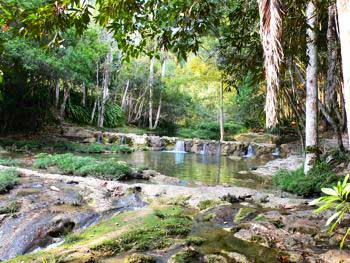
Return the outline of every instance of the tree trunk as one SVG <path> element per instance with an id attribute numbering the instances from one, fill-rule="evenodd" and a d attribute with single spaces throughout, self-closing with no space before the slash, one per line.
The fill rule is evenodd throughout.
<path id="1" fill-rule="evenodd" d="M 61 121 L 62 123 L 64 120 L 65 114 L 67 101 L 69 97 L 70 93 L 70 84 L 68 84 L 64 86 L 64 97 L 63 101 L 61 105 L 60 115 Z"/>
<path id="2" fill-rule="evenodd" d="M 113 59 L 112 49 L 110 47 L 110 50 L 108 54 L 107 55 L 106 60 L 104 65 L 103 74 L 103 79 L 102 96 L 100 110 L 99 121 L 98 126 L 102 128 L 104 124 L 105 106 L 109 96 L 109 89 L 108 89 L 110 82 L 110 72 L 111 66 Z"/>
<path id="3" fill-rule="evenodd" d="M 223 80 L 221 80 L 220 83 L 220 121 L 219 119 L 220 125 L 220 142 L 223 142 L 224 140 L 225 131 L 224 130 L 224 114 L 223 95 Z"/>
<path id="4" fill-rule="evenodd" d="M 341 45 L 342 63 L 343 79 L 344 83 L 343 90 L 345 105 L 347 120 L 348 139 L 350 144 L 350 50 L 349 46 L 350 40 L 350 1 L 346 0 L 337 0 L 337 4 L 338 18 L 340 39 Z"/>
<path id="5" fill-rule="evenodd" d="M 159 126 L 158 125 L 160 119 L 162 104 L 162 94 L 160 94 L 160 96 L 158 108 L 156 116 L 156 118 L 155 122 L 153 126 L 153 129 L 155 129 Z"/>
<path id="6" fill-rule="evenodd" d="M 59 103 L 60 91 L 60 85 L 61 81 L 59 78 L 56 83 L 55 92 L 55 107 L 57 108 Z"/>
<path id="7" fill-rule="evenodd" d="M 124 111 L 125 110 L 127 99 L 126 101 L 127 97 L 128 91 L 130 83 L 130 80 L 127 80 L 126 85 L 124 92 L 124 94 L 122 100 L 121 107 Z"/>
<path id="8" fill-rule="evenodd" d="M 93 108 L 91 116 L 90 124 L 94 124 L 93 123 L 95 117 L 95 114 L 97 106 L 98 97 L 96 97 Z"/>
<path id="9" fill-rule="evenodd" d="M 154 71 L 155 57 L 152 57 L 151 61 L 150 62 L 150 68 L 149 85 L 149 129 L 153 129 L 153 95 L 154 77 Z"/>
<path id="10" fill-rule="evenodd" d="M 282 0 L 257 0 L 259 6 L 260 24 L 260 32 L 265 59 L 264 63 L 267 85 L 265 110 L 266 114 L 266 128 L 274 128 L 277 124 L 278 120 L 277 116 L 277 112 L 278 103 L 277 99 L 280 82 L 279 80 L 280 66 L 283 56 L 283 52 L 280 40 L 282 35 Z"/>
<path id="11" fill-rule="evenodd" d="M 317 76 L 318 68 L 316 39 L 317 13 L 315 5 L 314 0 L 308 2 L 306 14 L 307 24 L 307 47 L 308 63 L 306 77 L 306 123 L 305 127 L 306 129 L 305 144 L 306 148 L 304 168 L 304 172 L 306 175 L 315 164 L 317 158 L 318 148 L 318 122 L 317 118 L 318 112 L 318 93 Z"/>
<path id="12" fill-rule="evenodd" d="M 83 95 L 81 103 L 84 108 L 86 105 L 86 95 L 87 91 L 86 90 L 86 86 L 85 82 L 83 82 L 82 87 L 82 95 Z"/>
<path id="13" fill-rule="evenodd" d="M 335 22 L 336 8 L 333 3 L 328 9 L 328 18 L 327 39 L 328 57 L 327 82 L 326 95 L 325 102 L 328 113 L 332 111 L 333 107 L 335 107 L 336 82 L 335 78 L 336 74 L 336 67 L 338 55 L 338 49 L 336 45 L 336 31 L 335 26 L 336 28 Z"/>

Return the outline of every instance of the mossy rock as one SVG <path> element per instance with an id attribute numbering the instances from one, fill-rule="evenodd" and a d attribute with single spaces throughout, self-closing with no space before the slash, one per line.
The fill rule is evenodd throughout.
<path id="1" fill-rule="evenodd" d="M 196 236 L 189 236 L 185 241 L 188 246 L 192 245 L 197 246 L 201 245 L 207 241 L 205 238 L 203 238 Z"/>
<path id="2" fill-rule="evenodd" d="M 222 203 L 222 201 L 215 200 L 211 200 L 210 199 L 206 200 L 200 201 L 198 205 L 197 206 L 199 209 L 200 210 L 202 211 L 207 209 L 213 207 Z"/>
<path id="3" fill-rule="evenodd" d="M 220 255 L 211 254 L 209 255 L 205 255 L 204 258 L 204 263 L 226 263 L 228 262 L 226 258 Z"/>
<path id="4" fill-rule="evenodd" d="M 169 259 L 168 263 L 189 263 L 200 262 L 200 253 L 195 250 L 191 248 L 189 248 L 182 250 L 174 255 Z"/>
<path id="5" fill-rule="evenodd" d="M 124 261 L 124 263 L 156 263 L 156 259 L 155 257 L 141 254 L 133 254 L 131 255 L 126 257 Z"/>
<path id="6" fill-rule="evenodd" d="M 237 223 L 241 223 L 244 220 L 253 215 L 256 211 L 254 208 L 246 207 L 242 207 L 244 208 L 240 208 L 238 212 L 235 216 L 234 219 L 234 223 L 239 224 Z"/>

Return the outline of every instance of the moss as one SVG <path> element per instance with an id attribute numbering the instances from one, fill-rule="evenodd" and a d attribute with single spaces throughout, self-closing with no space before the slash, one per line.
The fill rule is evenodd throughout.
<path id="1" fill-rule="evenodd" d="M 240 208 L 238 212 L 235 216 L 234 219 L 234 223 L 239 223 L 243 221 L 245 219 L 257 211 L 253 208 L 247 207 L 242 207 L 244 208 Z"/>
<path id="2" fill-rule="evenodd" d="M 222 203 L 222 201 L 210 200 L 206 200 L 199 202 L 198 207 L 201 211 L 204 210 L 205 210 L 221 203 Z"/>
<path id="3" fill-rule="evenodd" d="M 169 262 L 174 263 L 188 263 L 197 262 L 200 256 L 200 254 L 196 251 L 192 249 L 188 248 L 189 249 L 183 250 L 179 252 L 170 258 Z"/>
<path id="4" fill-rule="evenodd" d="M 4 206 L 0 207 L 0 214 L 12 214 L 18 212 L 21 207 L 21 203 L 17 201 L 12 201 L 10 202 Z"/>
<path id="5" fill-rule="evenodd" d="M 203 217 L 203 221 L 209 221 L 213 219 L 213 217 L 214 219 L 216 215 L 213 213 L 209 213 L 207 214 Z"/>
<path id="6" fill-rule="evenodd" d="M 185 241 L 188 246 L 194 245 L 195 246 L 199 246 L 206 242 L 207 240 L 203 238 L 196 236 L 190 236 L 188 237 L 187 237 Z"/>
<path id="7" fill-rule="evenodd" d="M 124 261 L 124 263 L 156 263 L 156 258 L 152 256 L 150 256 L 139 254 L 133 254 L 131 255 L 126 257 Z"/>
<path id="8" fill-rule="evenodd" d="M 184 216 L 180 208 L 176 207 L 164 210 L 163 209 L 161 219 L 159 216 L 159 210 L 153 212 L 151 215 L 144 218 L 142 225 L 136 227 L 126 232 L 117 238 L 107 240 L 96 246 L 92 247 L 92 250 L 109 255 L 114 255 L 121 252 L 133 250 L 134 251 L 142 251 L 156 249 L 161 249 L 169 246 L 174 243 L 173 239 L 180 238 L 187 236 L 191 229 L 192 223 L 188 216 Z"/>
<path id="9" fill-rule="evenodd" d="M 265 215 L 261 214 L 258 215 L 252 220 L 257 221 L 267 221 L 268 220 Z"/>
<path id="10" fill-rule="evenodd" d="M 39 154 L 36 159 L 33 165 L 36 168 L 43 168 L 47 169 L 49 167 L 55 166 L 61 171 L 67 174 L 70 174 L 82 176 L 91 176 L 105 179 L 110 180 L 117 180 L 122 179 L 128 176 L 132 172 L 131 169 L 127 163 L 115 160 L 116 159 L 110 159 L 102 161 L 98 161 L 97 159 L 91 157 L 87 157 L 77 156 L 70 153 L 66 154 L 58 154 L 54 155 L 46 154 Z"/>
<path id="11" fill-rule="evenodd" d="M 180 196 L 178 197 L 177 197 L 168 201 L 167 204 L 170 205 L 180 206 L 184 207 L 188 206 L 188 200 L 192 197 L 188 196 Z"/>
<path id="12" fill-rule="evenodd" d="M 12 169 L 5 169 L 7 170 L 0 171 L 0 193 L 4 193 L 9 191 L 10 190 L 16 185 L 19 183 L 19 174 L 16 170 Z"/>

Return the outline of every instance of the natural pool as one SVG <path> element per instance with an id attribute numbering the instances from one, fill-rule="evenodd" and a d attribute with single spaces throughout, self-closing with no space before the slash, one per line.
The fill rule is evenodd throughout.
<path id="1" fill-rule="evenodd" d="M 205 155 L 186 153 L 151 151 L 137 151 L 130 154 L 116 154 L 94 155 L 94 157 L 105 158 L 109 158 L 113 157 L 127 162 L 137 166 L 145 166 L 166 175 L 177 177 L 184 181 L 191 182 L 198 181 L 210 185 L 227 184 L 258 189 L 271 187 L 271 185 L 266 181 L 248 172 L 253 168 L 264 163 L 262 160 L 251 158 L 245 158 L 241 160 L 233 160 L 224 156 Z"/>

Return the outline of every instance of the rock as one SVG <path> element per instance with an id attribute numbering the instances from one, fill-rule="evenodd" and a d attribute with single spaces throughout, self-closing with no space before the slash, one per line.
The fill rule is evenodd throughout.
<path id="1" fill-rule="evenodd" d="M 345 250 L 330 250 L 320 256 L 321 259 L 324 260 L 325 263 L 350 263 L 350 252 Z"/>
<path id="2" fill-rule="evenodd" d="M 50 186 L 50 189 L 53 191 L 60 192 L 61 190 L 55 186 Z"/>
<path id="3" fill-rule="evenodd" d="M 252 173 L 260 176 L 267 177 L 271 177 L 281 169 L 291 170 L 295 170 L 301 167 L 303 160 L 302 156 L 292 155 L 287 158 L 283 159 L 278 159 L 270 161 L 266 164 L 257 168 L 257 169 L 253 170 Z"/>
<path id="4" fill-rule="evenodd" d="M 236 252 L 230 252 L 222 251 L 223 254 L 227 255 L 228 258 L 231 259 L 236 263 L 250 263 L 250 262 L 247 258 L 247 257 L 243 255 Z"/>
<path id="5" fill-rule="evenodd" d="M 276 143 L 279 139 L 279 137 L 275 135 L 263 133 L 244 133 L 234 136 L 234 138 L 236 141 L 248 143 L 254 142 L 257 143 L 268 143 L 272 144 Z"/>
<path id="6" fill-rule="evenodd" d="M 187 263 L 198 262 L 200 257 L 200 255 L 194 248 L 191 247 L 183 249 L 171 257 L 167 262 L 168 263 Z"/>
<path id="7" fill-rule="evenodd" d="M 245 220 L 253 216 L 256 211 L 256 209 L 248 207 L 243 207 L 245 208 L 240 208 L 236 215 L 235 215 L 234 219 L 234 223 L 240 223 Z"/>
<path id="8" fill-rule="evenodd" d="M 136 254 L 137 253 L 128 256 L 124 259 L 124 263 L 156 263 L 156 259 L 155 257 L 141 254 Z"/>
<path id="9" fill-rule="evenodd" d="M 238 210 L 237 208 L 233 208 L 231 205 L 227 205 L 223 204 L 225 205 L 220 205 L 207 209 L 200 214 L 199 216 L 199 220 L 202 221 L 208 221 L 219 224 L 223 225 L 227 225 L 228 223 L 232 224 L 233 220 L 234 217 Z"/>
<path id="10" fill-rule="evenodd" d="M 237 156 L 231 155 L 233 156 L 228 156 L 228 158 L 235 161 L 239 161 L 243 159 L 243 157 L 241 156 Z"/>
<path id="11" fill-rule="evenodd" d="M 203 259 L 203 262 L 206 263 L 227 263 L 227 259 L 224 257 L 220 255 L 211 254 L 209 255 L 205 255 Z"/>

